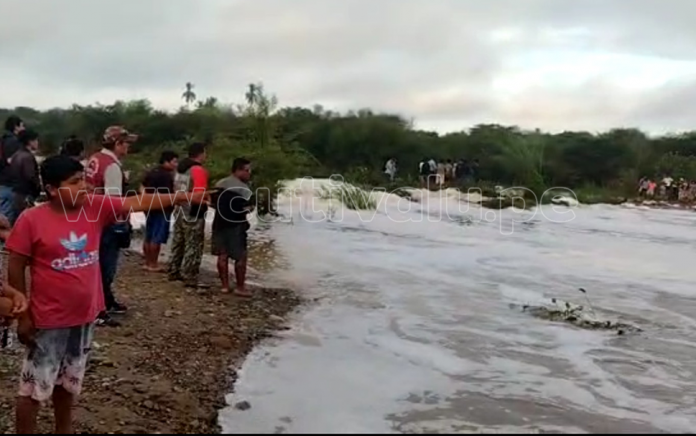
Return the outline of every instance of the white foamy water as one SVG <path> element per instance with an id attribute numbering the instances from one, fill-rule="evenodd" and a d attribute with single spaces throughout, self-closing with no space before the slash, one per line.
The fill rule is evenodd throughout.
<path id="1" fill-rule="evenodd" d="M 310 203 L 311 189 L 305 189 L 304 200 L 282 198 L 281 211 L 293 221 L 271 225 L 267 232 L 291 263 L 266 279 L 286 283 L 319 300 L 296 316 L 291 332 L 254 350 L 244 364 L 230 404 L 245 400 L 253 406 L 248 412 L 229 408 L 220 415 L 225 433 L 315 433 L 548 431 L 561 432 L 689 432 L 696 428 L 696 304 L 695 296 L 696 224 L 693 212 L 648 210 L 604 206 L 543 208 L 543 212 L 483 211 L 447 193 L 415 204 L 391 195 L 381 199 L 377 213 L 347 211 L 323 199 Z M 600 317 L 633 323 L 646 330 L 642 335 L 620 337 L 610 333 L 580 330 L 571 326 L 540 320 L 510 309 L 510 303 L 536 303 L 555 297 L 584 304 L 579 287 L 586 288 Z"/>

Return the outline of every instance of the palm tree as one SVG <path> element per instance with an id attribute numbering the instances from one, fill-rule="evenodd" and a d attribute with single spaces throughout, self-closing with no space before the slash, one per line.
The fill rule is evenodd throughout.
<path id="1" fill-rule="evenodd" d="M 196 99 L 197 98 L 195 93 L 193 90 L 196 86 L 190 82 L 187 82 L 185 86 L 186 88 L 182 96 L 188 107 L 190 107 L 191 103 L 193 103 Z"/>
<path id="2" fill-rule="evenodd" d="M 250 107 L 252 107 L 257 103 L 258 99 L 258 95 L 261 90 L 261 86 L 256 84 L 251 83 L 253 84 L 249 84 L 247 93 L 245 95 L 247 102 Z"/>

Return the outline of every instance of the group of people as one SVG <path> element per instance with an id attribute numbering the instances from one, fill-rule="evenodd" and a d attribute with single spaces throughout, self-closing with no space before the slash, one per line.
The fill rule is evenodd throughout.
<path id="1" fill-rule="evenodd" d="M 208 174 L 203 165 L 206 157 L 206 144 L 194 143 L 189 147 L 188 157 L 180 162 L 176 153 L 163 151 L 159 166 L 146 174 L 141 191 L 133 196 L 128 194 L 128 172 L 123 170 L 122 161 L 138 137 L 119 125 L 107 128 L 101 141 L 102 149 L 85 160 L 85 146 L 79 139 L 71 137 L 64 142 L 59 154 L 44 159 L 39 166 L 35 154 L 38 136 L 27 129 L 17 117 L 9 117 L 0 148 L 0 196 L 5 219 L 0 219 L 0 236 L 6 239 L 5 248 L 9 255 L 7 277 L 0 291 L 0 318 L 16 321 L 18 338 L 28 349 L 22 368 L 16 414 L 17 434 L 35 434 L 40 405 L 52 399 L 57 433 L 72 433 L 72 407 L 81 390 L 95 325 L 118 325 L 110 316 L 125 313 L 128 309 L 115 298 L 112 287 L 117 271 L 120 250 L 130 246 L 131 231 L 129 215 L 134 212 L 148 213 L 144 250 L 146 270 L 159 272 L 158 259 L 161 246 L 168 241 L 170 221 L 175 221 L 169 276 L 171 280 L 183 280 L 187 286 L 199 286 L 198 275 L 203 249 L 206 211 L 212 206 L 216 210 L 213 225 L 213 253 L 218 256 L 218 268 L 224 292 L 229 292 L 229 260 L 234 258 L 238 295 L 249 297 L 245 285 L 248 214 L 253 209 L 251 192 L 247 184 L 251 174 L 250 161 L 240 158 L 234 161 L 230 175 L 216 184 L 214 189 L 208 190 Z M 46 201 L 34 204 L 42 190 Z M 33 185 L 23 184 L 31 178 Z"/>
<path id="2" fill-rule="evenodd" d="M 687 180 L 683 178 L 676 180 L 669 176 L 654 178 L 642 177 L 638 183 L 638 192 L 639 198 L 648 199 L 655 199 L 685 203 L 693 203 L 696 199 L 696 182 Z"/>
<path id="3" fill-rule="evenodd" d="M 477 158 L 471 162 L 465 159 L 460 159 L 455 162 L 451 159 L 444 161 L 437 161 L 431 158 L 424 158 L 419 164 L 419 172 L 421 187 L 425 189 L 434 186 L 440 189 L 450 186 L 455 183 L 467 183 L 475 180 L 478 174 L 479 162 Z"/>

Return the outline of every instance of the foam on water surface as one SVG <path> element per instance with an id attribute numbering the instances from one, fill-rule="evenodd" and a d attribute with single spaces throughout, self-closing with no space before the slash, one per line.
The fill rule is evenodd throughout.
<path id="1" fill-rule="evenodd" d="M 242 367 L 230 404 L 245 400 L 253 406 L 249 411 L 224 410 L 220 419 L 226 433 L 267 432 L 352 433 L 395 432 L 611 432 L 687 432 L 696 427 L 696 346 L 692 340 L 696 331 L 696 302 L 692 301 L 696 270 L 691 266 L 696 238 L 693 215 L 683 211 L 646 211 L 635 208 L 592 206 L 571 209 L 549 206 L 533 211 L 494 211 L 495 220 L 484 219 L 487 212 L 447 191 L 428 197 L 423 193 L 407 209 L 397 195 L 383 194 L 377 212 L 336 211 L 336 202 L 319 199 L 317 188 L 292 181 L 287 186 L 303 188 L 296 194 L 282 196 L 279 205 L 284 221 L 271 225 L 268 234 L 290 262 L 289 268 L 274 272 L 274 277 L 321 299 L 297 315 L 293 328 L 280 338 L 255 349 Z M 585 304 L 578 287 L 586 288 L 595 308 L 640 323 L 646 334 L 624 338 L 537 319 L 510 309 L 509 304 L 547 302 L 552 298 Z"/>

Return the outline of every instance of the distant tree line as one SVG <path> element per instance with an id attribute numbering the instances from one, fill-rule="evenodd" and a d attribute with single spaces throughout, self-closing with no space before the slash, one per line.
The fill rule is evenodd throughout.
<path id="1" fill-rule="evenodd" d="M 376 113 L 368 109 L 339 113 L 320 107 L 279 107 L 277 99 L 260 84 L 249 85 L 245 103 L 235 106 L 224 106 L 214 97 L 199 99 L 194 92 L 195 85 L 187 83 L 182 98 L 185 104 L 175 113 L 155 109 L 147 100 L 119 101 L 109 105 L 74 106 L 70 108 L 41 111 L 26 107 L 0 110 L 0 119 L 15 113 L 40 133 L 44 152 L 55 152 L 64 137 L 76 135 L 95 147 L 105 126 L 119 123 L 141 136 L 128 163 L 136 170 L 156 161 L 155 155 L 164 148 L 182 149 L 192 141 L 204 141 L 210 144 L 210 165 L 214 178 L 227 175 L 229 165 L 234 157 L 244 155 L 254 160 L 258 186 L 272 186 L 278 179 L 310 175 L 323 177 L 337 172 L 366 184 L 377 184 L 384 181 L 383 172 L 385 162 L 392 157 L 398 159 L 401 183 L 410 183 L 417 177 L 418 163 L 425 158 L 480 160 L 479 178 L 487 182 L 510 186 L 526 186 L 536 191 L 555 186 L 575 188 L 591 187 L 632 192 L 641 176 L 656 177 L 663 174 L 696 180 L 696 132 L 651 138 L 638 129 L 617 129 L 598 134 L 587 132 L 566 132 L 554 134 L 492 124 L 475 126 L 461 132 L 445 134 L 415 129 L 410 121 L 393 114 Z"/>

